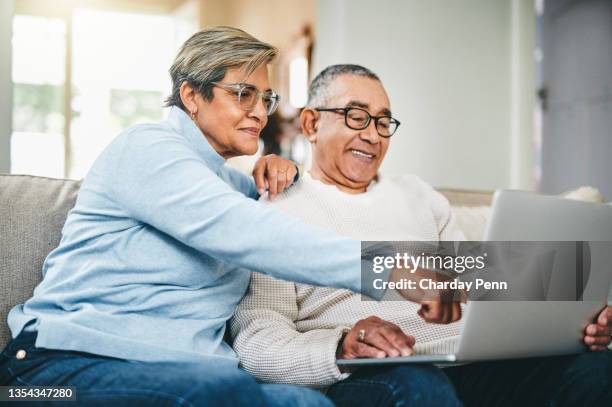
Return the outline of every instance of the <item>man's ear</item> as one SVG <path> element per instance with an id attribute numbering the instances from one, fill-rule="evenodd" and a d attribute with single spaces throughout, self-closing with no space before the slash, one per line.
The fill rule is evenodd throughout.
<path id="1" fill-rule="evenodd" d="M 196 101 L 197 92 L 191 87 L 187 81 L 185 81 L 181 84 L 180 91 L 180 97 L 183 104 L 187 110 L 189 115 L 197 113 L 198 107 Z"/>
<path id="2" fill-rule="evenodd" d="M 318 125 L 319 113 L 313 109 L 307 107 L 302 110 L 300 116 L 300 120 L 302 132 L 303 134 L 309 142 L 314 143 L 316 140 L 316 136 L 318 129 Z"/>

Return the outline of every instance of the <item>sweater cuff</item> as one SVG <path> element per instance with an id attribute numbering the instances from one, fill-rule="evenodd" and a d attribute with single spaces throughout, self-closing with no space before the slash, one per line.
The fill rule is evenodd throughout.
<path id="1" fill-rule="evenodd" d="M 338 327 L 334 329 L 335 336 L 333 337 L 333 341 L 330 340 L 330 346 L 326 349 L 325 358 L 325 371 L 331 374 L 334 383 L 345 379 L 350 376 L 350 373 L 344 373 L 340 371 L 337 362 L 337 351 L 339 344 L 341 340 L 351 329 L 350 327 Z"/>

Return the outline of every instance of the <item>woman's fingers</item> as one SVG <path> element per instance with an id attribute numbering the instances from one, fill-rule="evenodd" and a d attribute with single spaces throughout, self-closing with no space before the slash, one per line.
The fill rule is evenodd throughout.
<path id="1" fill-rule="evenodd" d="M 460 303 L 456 302 L 453 302 L 452 307 L 452 322 L 459 320 L 461 318 L 462 312 Z"/>
<path id="2" fill-rule="evenodd" d="M 422 301 L 421 307 L 417 313 L 423 319 L 427 322 L 445 324 L 458 320 L 461 316 L 460 306 L 458 302 L 436 301 Z"/>
<path id="3" fill-rule="evenodd" d="M 297 168 L 291 161 L 287 161 L 282 163 L 278 170 L 277 187 L 277 193 L 281 193 L 287 188 L 292 185 L 294 179 L 297 173 Z"/>
<path id="4" fill-rule="evenodd" d="M 277 183 L 278 179 L 278 174 L 276 166 L 272 165 L 268 165 L 266 173 L 266 178 L 268 182 L 269 186 L 269 199 L 272 200 L 274 199 L 278 191 L 278 187 Z"/>
<path id="5" fill-rule="evenodd" d="M 295 164 L 292 164 L 287 172 L 287 187 L 293 184 L 295 178 L 298 173 L 298 170 Z"/>
<path id="6" fill-rule="evenodd" d="M 443 311 L 441 302 L 431 301 L 424 301 L 421 306 L 418 312 L 418 315 L 427 322 L 438 323 L 443 323 Z"/>
<path id="7" fill-rule="evenodd" d="M 265 157 L 260 157 L 257 161 L 254 167 L 252 175 L 253 175 L 256 186 L 257 192 L 258 190 L 259 195 L 263 195 L 268 188 L 267 183 L 265 178 L 266 168 L 267 163 Z"/>
<path id="8" fill-rule="evenodd" d="M 277 181 L 277 193 L 280 194 L 285 189 L 287 185 L 287 181 L 286 179 L 287 175 L 286 171 L 278 170 Z"/>
<path id="9" fill-rule="evenodd" d="M 258 159 L 253 170 L 253 175 L 258 193 L 262 196 L 266 189 L 269 193 L 269 199 L 273 199 L 291 185 L 297 173 L 297 169 L 295 165 L 292 161 L 273 155 L 268 155 Z"/>

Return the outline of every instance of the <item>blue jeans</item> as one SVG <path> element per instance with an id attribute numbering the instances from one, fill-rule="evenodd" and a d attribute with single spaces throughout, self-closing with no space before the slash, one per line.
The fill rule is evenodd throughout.
<path id="1" fill-rule="evenodd" d="M 612 351 L 601 351 L 575 355 L 474 363 L 444 368 L 438 368 L 428 365 L 408 365 L 385 368 L 372 368 L 359 370 L 347 379 L 330 387 L 326 395 L 339 407 L 351 406 L 461 406 L 612 406 Z"/>
<path id="2" fill-rule="evenodd" d="M 208 364 L 152 363 L 117 359 L 79 352 L 43 349 L 33 346 L 36 334 L 24 332 L 8 344 L 0 357 L 0 385 L 27 386 L 31 385 L 76 386 L 77 402 L 65 402 L 66 406 L 84 405 L 89 406 L 195 406 L 315 406 L 332 407 L 332 403 L 321 393 L 305 388 L 286 385 L 258 384 L 254 378 L 231 363 L 212 358 Z M 26 357 L 19 360 L 15 356 L 19 350 L 25 350 Z M 28 405 L 23 401 L 19 405 Z"/>

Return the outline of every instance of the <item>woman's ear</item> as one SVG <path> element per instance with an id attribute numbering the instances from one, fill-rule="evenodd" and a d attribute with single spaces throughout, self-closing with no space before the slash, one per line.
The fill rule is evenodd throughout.
<path id="1" fill-rule="evenodd" d="M 193 117 L 197 113 L 198 109 L 196 99 L 197 93 L 186 80 L 181 84 L 180 91 L 180 97 L 183 104 L 187 110 L 188 114 Z"/>
<path id="2" fill-rule="evenodd" d="M 300 121 L 302 132 L 308 141 L 312 143 L 316 142 L 318 128 L 318 124 L 319 114 L 316 110 L 306 107 L 302 111 L 300 115 Z"/>

